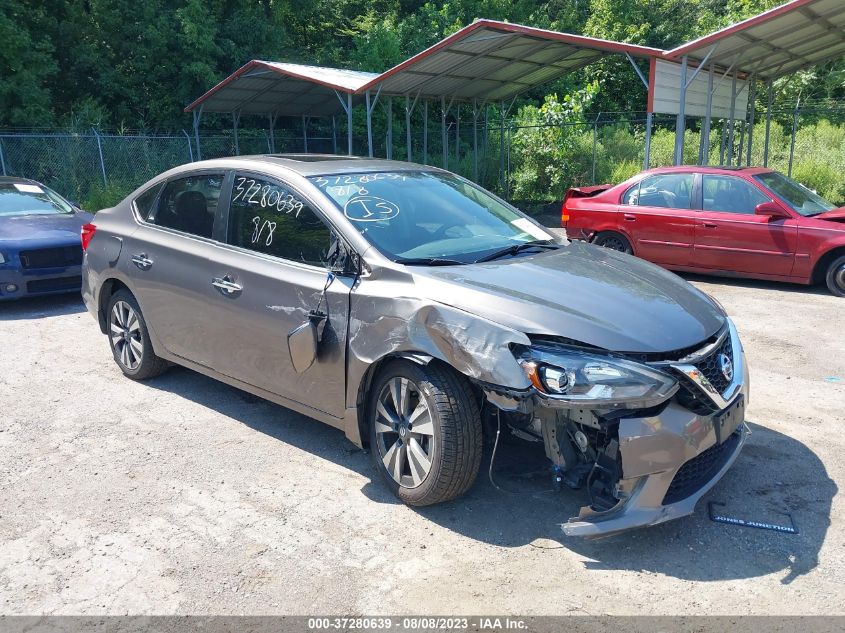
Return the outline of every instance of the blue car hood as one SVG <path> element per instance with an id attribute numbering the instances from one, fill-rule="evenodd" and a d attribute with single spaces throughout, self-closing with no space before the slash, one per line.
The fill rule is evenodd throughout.
<path id="1" fill-rule="evenodd" d="M 80 232 L 82 225 L 92 220 L 92 215 L 83 211 L 71 214 L 54 214 L 15 216 L 0 217 L 0 243 L 10 246 L 21 245 L 34 242 L 47 244 L 51 243 L 64 244 L 80 241 Z"/>

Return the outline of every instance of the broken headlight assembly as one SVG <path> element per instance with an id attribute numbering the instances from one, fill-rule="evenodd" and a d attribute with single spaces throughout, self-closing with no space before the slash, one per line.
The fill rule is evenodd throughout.
<path id="1" fill-rule="evenodd" d="M 529 380 L 542 397 L 561 406 L 589 409 L 641 409 L 656 406 L 670 398 L 679 388 L 677 380 L 670 375 L 642 364 L 611 356 L 587 353 L 578 349 L 529 347 L 518 354 L 519 362 Z"/>

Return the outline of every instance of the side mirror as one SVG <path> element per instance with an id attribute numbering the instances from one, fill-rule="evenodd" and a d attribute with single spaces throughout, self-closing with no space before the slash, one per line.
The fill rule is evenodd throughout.
<path id="1" fill-rule="evenodd" d="M 771 218 L 789 218 L 791 217 L 781 206 L 774 202 L 765 202 L 755 206 L 755 215 L 768 216 Z"/>
<path id="2" fill-rule="evenodd" d="M 320 325 L 326 320 L 326 314 L 319 312 L 313 311 L 309 313 L 306 321 L 287 334 L 287 340 L 290 357 L 293 368 L 297 373 L 301 373 L 309 369 L 318 356 L 320 339 L 319 330 Z"/>
<path id="3" fill-rule="evenodd" d="M 342 276 L 355 275 L 360 274 L 360 259 L 356 252 L 341 239 L 335 238 L 327 255 L 327 267 L 330 272 Z"/>

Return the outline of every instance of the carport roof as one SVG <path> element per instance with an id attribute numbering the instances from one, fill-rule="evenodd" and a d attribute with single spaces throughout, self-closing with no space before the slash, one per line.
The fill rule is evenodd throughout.
<path id="1" fill-rule="evenodd" d="M 558 32 L 491 20 L 478 20 L 425 50 L 376 77 L 360 89 L 380 88 L 383 95 L 407 95 L 429 98 L 445 97 L 460 100 L 500 101 L 509 99 L 535 86 L 546 83 L 568 73 L 593 63 L 610 54 L 627 54 L 637 57 L 658 57 L 664 52 L 659 49 Z"/>
<path id="2" fill-rule="evenodd" d="M 681 59 L 683 55 L 702 60 L 709 54 L 709 61 L 725 68 L 731 68 L 765 79 L 773 79 L 807 68 L 845 57 L 845 2 L 841 0 L 794 0 L 741 22 L 688 43 L 665 53 L 666 58 Z"/>
<path id="3" fill-rule="evenodd" d="M 659 57 L 663 50 L 489 20 L 479 20 L 447 37 L 429 48 L 381 74 L 304 65 L 256 60 L 252 60 L 186 107 L 185 111 L 201 110 L 208 112 L 327 116 L 343 112 L 339 93 L 346 93 L 356 102 L 366 90 L 378 91 L 385 96 L 407 95 L 429 99 L 443 97 L 465 101 L 476 99 L 486 102 L 507 100 L 524 91 L 595 62 L 610 54 L 626 54 L 636 57 Z"/>
<path id="4" fill-rule="evenodd" d="M 201 107 L 206 112 L 238 112 L 252 114 L 266 114 L 273 113 L 284 116 L 312 115 L 317 116 L 329 116 L 343 111 L 337 92 L 352 94 L 379 75 L 375 73 L 297 64 L 257 60 L 252 60 L 233 73 L 185 108 L 187 112 Z"/>

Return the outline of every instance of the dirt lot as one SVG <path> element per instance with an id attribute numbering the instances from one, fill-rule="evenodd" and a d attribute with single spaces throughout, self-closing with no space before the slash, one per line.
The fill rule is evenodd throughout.
<path id="1" fill-rule="evenodd" d="M 0 614 L 326 613 L 363 614 L 451 613 L 576 614 L 778 614 L 845 613 L 845 504 L 839 491 L 845 484 L 845 364 L 844 301 L 818 291 L 772 284 L 690 278 L 721 301 L 738 324 L 752 367 L 752 395 L 748 415 L 754 432 L 733 470 L 700 504 L 694 517 L 602 541 L 567 540 L 557 527 L 584 502 L 577 493 L 552 493 L 548 479 L 518 477 L 525 456 L 497 461 L 498 483 L 516 493 L 499 493 L 483 475 L 465 499 L 417 512 L 396 502 L 378 480 L 367 454 L 351 446 L 339 432 L 181 368 L 141 385 L 123 378 L 112 360 L 104 338 L 77 298 L 30 301 L 0 307 Z M 799 536 L 713 523 L 707 517 L 707 500 L 726 502 L 725 513 L 782 524 L 791 511 L 800 530 Z"/>

